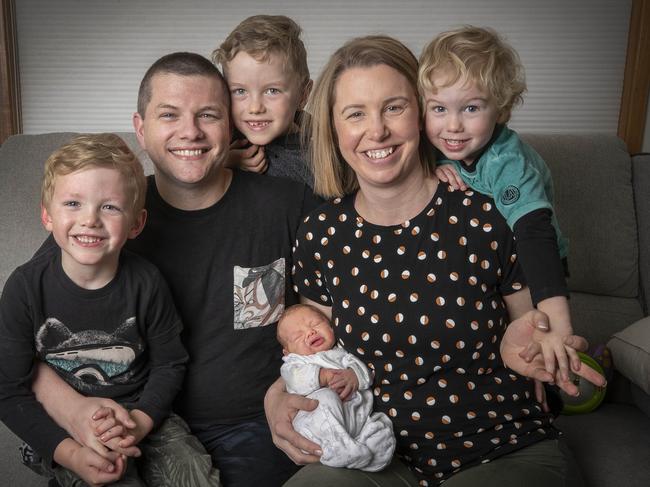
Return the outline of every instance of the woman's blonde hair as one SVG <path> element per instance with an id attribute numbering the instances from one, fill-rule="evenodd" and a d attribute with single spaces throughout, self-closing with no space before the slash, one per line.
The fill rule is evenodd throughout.
<path id="1" fill-rule="evenodd" d="M 469 25 L 439 34 L 425 47 L 419 59 L 420 65 L 418 78 L 421 96 L 424 96 L 425 90 L 435 92 L 438 88 L 452 85 L 461 79 L 476 83 L 493 97 L 499 113 L 499 122 L 507 122 L 515 105 L 523 102 L 522 95 L 526 89 L 524 69 L 517 52 L 492 29 L 477 27 Z M 444 86 L 433 86 L 432 77 L 438 70 L 447 76 Z"/>
<path id="2" fill-rule="evenodd" d="M 137 215 L 144 208 L 146 192 L 146 180 L 142 166 L 138 158 L 120 137 L 111 133 L 103 133 L 101 134 L 84 134 L 74 137 L 70 142 L 56 150 L 50 155 L 45 164 L 41 193 L 41 203 L 47 208 L 50 203 L 53 195 L 57 176 L 67 175 L 91 167 L 111 168 L 117 171 L 124 177 L 132 205 L 130 209 L 133 215 Z"/>
<path id="3" fill-rule="evenodd" d="M 304 118 L 302 130 L 303 145 L 308 148 L 310 161 L 313 169 L 315 182 L 314 189 L 316 193 L 326 198 L 338 197 L 356 192 L 359 187 L 356 175 L 344 159 L 339 150 L 332 114 L 336 84 L 342 73 L 351 68 L 368 68 L 383 64 L 394 69 L 406 78 L 417 100 L 417 76 L 418 68 L 417 59 L 406 46 L 394 38 L 383 35 L 372 35 L 353 39 L 346 43 L 331 56 L 316 82 L 309 101 L 307 110 L 311 116 Z M 430 174 L 434 165 L 433 157 L 428 145 L 421 139 L 419 149 L 420 159 L 426 176 Z M 421 117 L 422 112 L 421 105 L 417 106 Z"/>

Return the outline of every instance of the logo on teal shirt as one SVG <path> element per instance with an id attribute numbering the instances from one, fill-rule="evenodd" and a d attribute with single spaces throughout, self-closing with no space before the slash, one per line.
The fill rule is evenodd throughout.
<path id="1" fill-rule="evenodd" d="M 501 201 L 503 205 L 510 205 L 514 203 L 518 200 L 520 196 L 520 192 L 518 188 L 513 185 L 508 185 L 503 191 L 501 197 Z"/>

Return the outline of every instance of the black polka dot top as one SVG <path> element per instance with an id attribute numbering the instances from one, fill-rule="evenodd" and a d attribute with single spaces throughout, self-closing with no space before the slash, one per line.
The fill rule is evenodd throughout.
<path id="1" fill-rule="evenodd" d="M 524 278 L 516 259 L 512 233 L 488 196 L 471 191 L 449 191 L 448 185 L 441 182 L 429 205 L 414 218 L 394 226 L 379 226 L 365 221 L 355 212 L 353 195 L 327 203 L 310 214 L 302 224 L 295 244 L 293 278 L 296 291 L 314 301 L 331 306 L 337 340 L 349 351 L 357 354 L 375 373 L 374 388 L 375 410 L 384 412 L 392 419 L 398 442 L 397 453 L 410 465 L 422 485 L 435 485 L 460 469 L 489 460 L 559 433 L 534 399 L 532 382 L 505 368 L 499 356 L 499 344 L 509 318 L 502 297 L 522 289 Z"/>

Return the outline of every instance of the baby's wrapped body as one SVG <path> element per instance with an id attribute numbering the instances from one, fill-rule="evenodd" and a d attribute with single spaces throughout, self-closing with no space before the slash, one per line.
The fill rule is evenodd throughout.
<path id="1" fill-rule="evenodd" d="M 295 430 L 307 438 L 320 445 L 322 452 L 321 463 L 328 466 L 352 468 L 368 471 L 378 471 L 390 464 L 395 448 L 395 441 L 391 421 L 384 413 L 372 413 L 373 403 L 372 394 L 369 389 L 371 383 L 368 368 L 357 358 L 340 347 L 310 355 L 299 355 L 291 353 L 285 356 L 281 372 L 289 392 L 300 394 L 319 401 L 318 407 L 312 411 L 299 411 L 292 422 Z M 326 387 L 320 388 L 319 373 L 321 368 L 338 369 L 351 368 L 357 375 L 359 382 L 359 389 L 347 401 L 342 401 L 336 392 Z"/>

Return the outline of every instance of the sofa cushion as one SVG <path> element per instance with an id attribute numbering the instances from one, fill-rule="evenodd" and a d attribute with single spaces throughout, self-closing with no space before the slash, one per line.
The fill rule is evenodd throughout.
<path id="1" fill-rule="evenodd" d="M 614 136 L 598 135 L 549 135 L 527 134 L 522 137 L 537 150 L 551 169 L 555 188 L 555 208 L 561 229 L 569 241 L 570 290 L 602 295 L 636 298 L 639 294 L 637 230 L 633 196 L 631 159 L 622 140 Z"/>
<path id="2" fill-rule="evenodd" d="M 645 317 L 613 335 L 612 339 L 608 342 L 608 346 L 612 352 L 612 356 L 615 368 L 632 382 L 642 389 L 646 394 L 650 394 L 650 317 Z"/>

